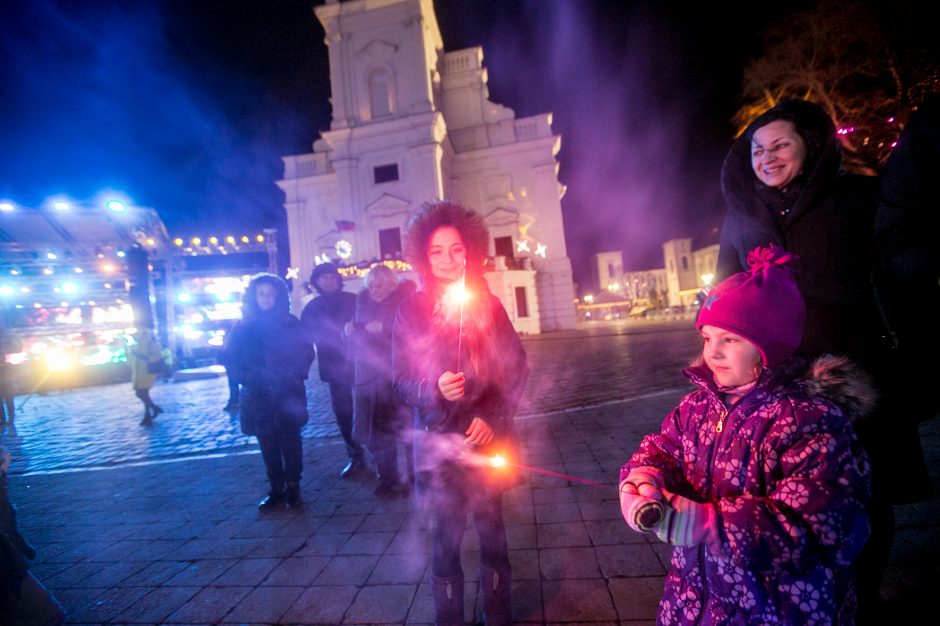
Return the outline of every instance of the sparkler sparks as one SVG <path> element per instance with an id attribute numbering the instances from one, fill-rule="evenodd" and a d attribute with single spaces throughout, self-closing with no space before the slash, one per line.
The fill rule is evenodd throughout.
<path id="1" fill-rule="evenodd" d="M 483 457 L 484 463 L 495 469 L 500 469 L 512 467 L 527 471 L 564 479 L 591 486 L 616 490 L 613 486 L 600 483 L 571 475 L 564 474 L 544 469 L 508 461 L 503 455 L 499 454 Z"/>

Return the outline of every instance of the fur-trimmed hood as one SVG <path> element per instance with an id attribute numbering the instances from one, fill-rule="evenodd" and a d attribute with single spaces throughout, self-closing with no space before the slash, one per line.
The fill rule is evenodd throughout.
<path id="1" fill-rule="evenodd" d="M 824 355 L 815 360 L 808 368 L 802 383 L 804 388 L 809 394 L 826 398 L 843 409 L 847 416 L 853 421 L 867 416 L 872 413 L 878 402 L 878 394 L 868 373 L 847 357 L 842 356 Z"/>
<path id="2" fill-rule="evenodd" d="M 407 261 L 412 264 L 425 281 L 431 276 L 427 255 L 427 246 L 434 232 L 439 228 L 449 226 L 455 228 L 460 234 L 466 249 L 468 274 L 482 275 L 484 263 L 488 256 L 489 232 L 483 217 L 476 211 L 451 200 L 438 200 L 424 203 L 414 211 L 405 222 L 402 234 L 403 253 Z"/>

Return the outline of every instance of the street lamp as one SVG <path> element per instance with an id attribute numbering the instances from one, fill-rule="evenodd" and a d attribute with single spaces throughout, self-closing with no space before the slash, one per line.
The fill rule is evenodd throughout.
<path id="1" fill-rule="evenodd" d="M 124 213 L 127 209 L 126 203 L 120 200 L 116 199 L 112 199 L 107 201 L 105 205 L 107 209 L 115 213 Z"/>

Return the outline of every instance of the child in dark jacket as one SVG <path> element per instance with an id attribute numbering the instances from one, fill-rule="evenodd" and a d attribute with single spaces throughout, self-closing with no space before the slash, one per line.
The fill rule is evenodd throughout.
<path id="1" fill-rule="evenodd" d="M 852 624 L 855 608 L 853 562 L 870 533 L 865 508 L 871 490 L 867 458 L 856 440 L 850 417 L 871 409 L 873 393 L 865 375 L 845 359 L 828 357 L 817 360 L 808 371 L 796 354 L 806 309 L 789 270 L 794 257 L 773 246 L 755 249 L 747 259 L 751 269 L 728 278 L 710 291 L 695 323 L 704 340 L 702 361 L 683 372 L 699 389 L 687 395 L 665 419 L 660 433 L 647 436 L 621 472 L 620 493 L 621 510 L 628 525 L 639 532 L 650 530 L 662 541 L 675 546 L 659 611 L 660 624 Z M 664 514 L 658 524 L 646 517 L 651 508 Z"/>

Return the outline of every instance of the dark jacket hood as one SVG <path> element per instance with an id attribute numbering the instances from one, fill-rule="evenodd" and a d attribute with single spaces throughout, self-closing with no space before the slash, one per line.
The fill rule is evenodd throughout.
<path id="1" fill-rule="evenodd" d="M 766 204 L 757 195 L 763 192 L 785 193 L 768 187 L 759 181 L 753 171 L 751 163 L 751 140 L 755 131 L 773 121 L 782 120 L 792 122 L 806 144 L 807 156 L 801 173 L 794 183 L 798 188 L 800 197 L 793 200 L 797 205 L 794 210 L 811 204 L 818 192 L 829 182 L 839 175 L 842 163 L 840 146 L 832 120 L 822 108 L 810 102 L 802 100 L 786 100 L 755 119 L 734 143 L 723 164 L 721 173 L 722 191 L 727 201 L 735 197 L 748 209 L 766 211 Z"/>
<path id="2" fill-rule="evenodd" d="M 323 291 L 317 284 L 317 279 L 324 274 L 331 273 L 335 274 L 339 280 L 339 286 L 338 291 L 342 291 L 344 283 L 343 277 L 339 272 L 338 267 L 332 263 L 323 263 L 315 266 L 311 273 L 309 281 L 311 286 L 316 290 L 319 295 L 323 295 Z"/>
<path id="3" fill-rule="evenodd" d="M 273 274 L 261 273 L 252 278 L 243 297 L 243 319 L 250 320 L 274 313 L 278 316 L 286 316 L 290 314 L 290 300 L 287 285 L 281 278 Z M 258 308 L 256 293 L 258 286 L 263 283 L 270 284 L 276 289 L 276 298 L 274 307 L 268 312 L 262 311 Z"/>

